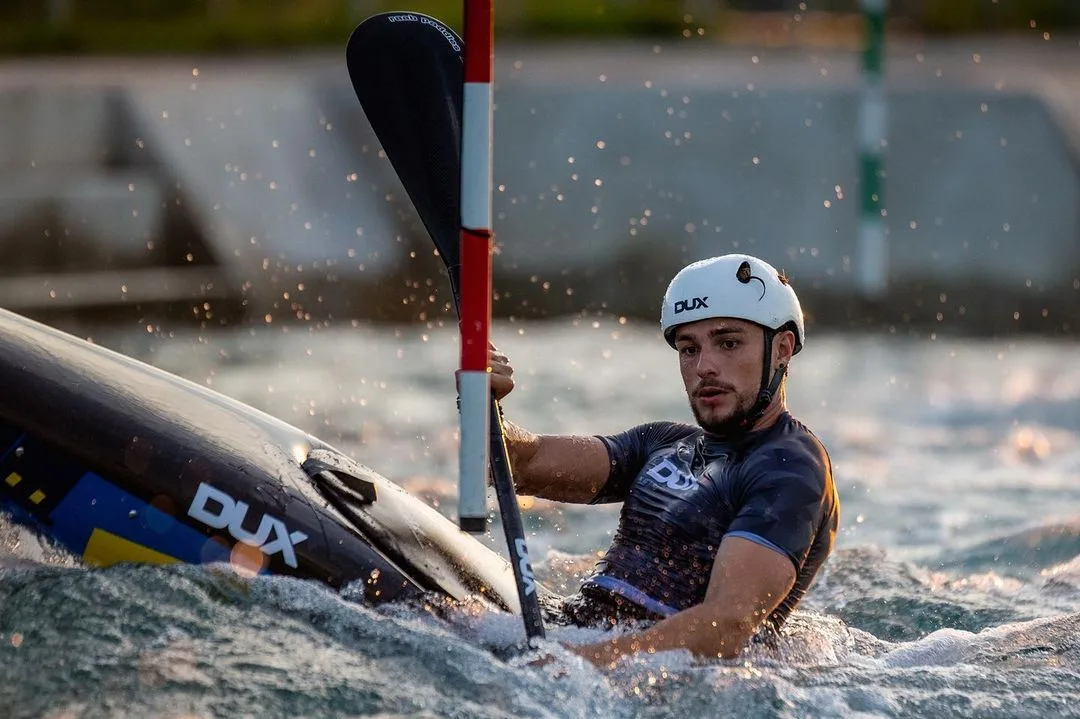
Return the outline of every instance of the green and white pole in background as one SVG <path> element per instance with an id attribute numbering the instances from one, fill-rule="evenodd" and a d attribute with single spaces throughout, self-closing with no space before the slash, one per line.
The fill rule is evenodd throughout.
<path id="1" fill-rule="evenodd" d="M 887 142 L 887 105 L 883 79 L 884 40 L 887 0 L 861 0 L 865 20 L 866 40 L 863 56 L 863 87 L 858 116 L 860 211 L 855 269 L 857 286 L 861 295 L 867 299 L 877 299 L 883 295 L 887 286 L 888 264 L 884 196 L 884 154 Z"/>

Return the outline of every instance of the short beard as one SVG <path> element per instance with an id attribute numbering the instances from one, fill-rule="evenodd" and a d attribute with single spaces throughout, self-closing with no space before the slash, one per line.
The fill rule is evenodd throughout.
<path id="1" fill-rule="evenodd" d="M 698 425 L 709 434 L 720 437 L 732 436 L 744 433 L 749 429 L 745 424 L 757 400 L 758 392 L 746 395 L 739 394 L 736 406 L 732 412 L 719 421 L 707 422 L 701 415 L 692 399 L 690 403 L 691 410 Z"/>

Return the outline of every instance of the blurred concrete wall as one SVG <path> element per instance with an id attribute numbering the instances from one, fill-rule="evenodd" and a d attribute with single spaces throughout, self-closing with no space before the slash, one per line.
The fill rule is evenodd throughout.
<path id="1" fill-rule="evenodd" d="M 669 276 L 689 260 L 734 250 L 758 254 L 787 269 L 796 286 L 835 304 L 855 292 L 852 272 L 859 206 L 855 128 L 857 94 L 846 88 L 811 91 L 788 89 L 750 93 L 668 87 L 665 98 L 650 90 L 586 90 L 555 88 L 507 88 L 500 94 L 496 128 L 497 232 L 504 244 L 499 267 L 525 275 L 557 276 L 564 268 L 617 268 L 632 277 L 634 311 L 653 312 Z M 1080 179 L 1068 141 L 1042 101 L 1031 94 L 929 89 L 890 92 L 890 125 L 886 191 L 890 278 L 897 307 L 923 302 L 955 318 L 974 314 L 996 295 L 1005 303 L 1003 320 L 1032 303 L 1054 308 L 1080 307 Z M 576 300 L 601 301 L 610 286 L 603 282 L 580 282 Z"/>
<path id="2" fill-rule="evenodd" d="M 753 50 L 674 54 L 641 48 L 629 53 L 595 47 L 504 50 L 496 96 L 495 204 L 497 312 L 525 316 L 597 310 L 653 318 L 669 276 L 689 260 L 734 250 L 756 253 L 785 268 L 804 297 L 813 324 L 847 327 L 865 324 L 948 326 L 951 331 L 1075 331 L 1080 325 L 1080 186 L 1075 159 L 1080 127 L 1080 76 L 1061 54 L 992 53 L 972 71 L 971 52 L 955 47 L 930 60 L 921 52 L 893 65 L 886 185 L 891 291 L 883 304 L 862 303 L 853 293 L 852 267 L 858 206 L 856 142 L 857 57 L 780 50 L 763 63 Z M 24 259 L 44 234 L 80 234 L 77 256 L 101 245 L 111 264 L 181 262 L 196 246 L 255 317 L 322 314 L 396 318 L 445 312 L 447 299 L 438 261 L 355 100 L 339 56 L 297 59 L 219 61 L 192 72 L 191 64 L 79 66 L 55 62 L 0 68 L 0 256 Z M 53 254 L 33 271 L 70 267 Z"/>
<path id="3" fill-rule="evenodd" d="M 98 238 L 108 238 L 98 246 L 103 264 L 137 265 L 151 259 L 146 248 L 160 238 L 163 215 L 161 190 L 150 176 L 136 168 L 116 169 L 117 94 L 95 88 L 73 87 L 44 90 L 26 87 L 4 92 L 0 109 L 0 237 L 5 241 L 0 249 L 4 272 L 59 263 L 77 267 L 79 260 L 64 251 L 66 245 L 80 244 L 83 252 Z M 82 263 L 93 264 L 95 258 L 83 256 Z"/>
<path id="4" fill-rule="evenodd" d="M 498 229 L 506 242 L 503 264 L 548 273 L 569 264 L 601 264 L 611 252 L 642 252 L 656 259 L 660 271 L 685 259 L 736 249 L 770 256 L 808 278 L 821 279 L 846 292 L 853 288 L 846 261 L 853 254 L 859 201 L 854 138 L 857 96 L 851 91 L 810 92 L 787 90 L 757 94 L 671 90 L 665 99 L 647 91 L 593 91 L 512 88 L 500 93 L 497 136 Z M 975 279 L 1007 283 L 1018 277 L 1042 284 L 1071 283 L 1080 264 L 1080 179 L 1061 131 L 1038 98 L 1022 94 L 1002 95 L 989 102 L 980 92 L 926 90 L 891 93 L 886 192 L 894 278 Z"/>
<path id="5" fill-rule="evenodd" d="M 180 182 L 191 206 L 191 211 L 217 248 L 233 247 L 233 260 L 261 266 L 266 259 L 274 266 L 343 258 L 359 247 L 368 248 L 363 257 L 372 272 L 391 272 L 399 259 L 393 251 L 394 223 L 362 193 L 355 193 L 358 156 L 363 154 L 361 128 L 341 125 L 348 121 L 334 93 L 321 91 L 317 83 L 242 81 L 232 78 L 224 82 L 212 80 L 200 83 L 197 91 L 179 95 L 173 87 L 135 87 L 127 97 L 148 147 Z M 382 187 L 394 179 L 389 172 L 375 177 Z M 367 144 L 370 155 L 379 152 L 373 138 Z"/>
<path id="6" fill-rule="evenodd" d="M 121 82 L 73 81 L 21 84 L 0 91 L 0 305 L 28 310 L 147 301 L 199 302 L 229 298 L 261 316 L 293 314 L 297 288 L 316 272 L 315 285 L 338 272 L 366 283 L 396 278 L 407 249 L 399 233 L 400 217 L 384 211 L 395 177 L 386 162 L 358 175 L 357 156 L 380 152 L 363 119 L 344 93 L 321 90 L 319 83 L 261 81 L 232 74 L 197 85 L 178 83 L 165 72 L 155 84 L 152 71 L 142 78 L 120 78 Z M 166 267 L 170 272 L 137 272 Z"/>

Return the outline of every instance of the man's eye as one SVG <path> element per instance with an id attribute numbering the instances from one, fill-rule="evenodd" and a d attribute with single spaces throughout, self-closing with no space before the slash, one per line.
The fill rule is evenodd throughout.
<path id="1" fill-rule="evenodd" d="M 736 349 L 739 345 L 739 340 L 729 339 L 723 341 L 721 346 L 725 349 L 732 350 Z"/>
<path id="2" fill-rule="evenodd" d="M 697 348 L 691 345 L 687 345 L 678 349 L 679 355 L 688 357 L 696 354 Z"/>

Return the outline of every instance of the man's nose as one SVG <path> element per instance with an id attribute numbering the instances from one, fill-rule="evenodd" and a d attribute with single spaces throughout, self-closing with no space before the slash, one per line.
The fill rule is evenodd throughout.
<path id="1" fill-rule="evenodd" d="M 719 359 L 717 351 L 707 348 L 703 348 L 697 353 L 696 372 L 700 378 L 716 376 L 719 372 Z"/>

